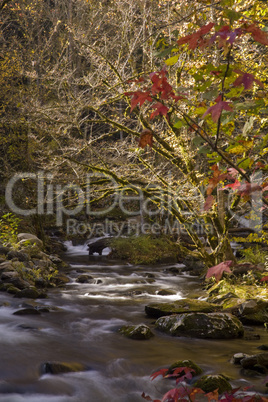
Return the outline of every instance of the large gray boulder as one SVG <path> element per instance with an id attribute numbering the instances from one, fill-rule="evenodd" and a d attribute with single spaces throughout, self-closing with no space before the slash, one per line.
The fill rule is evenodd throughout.
<path id="1" fill-rule="evenodd" d="M 244 333 L 243 327 L 240 321 L 235 317 L 230 314 L 222 313 L 191 313 L 187 314 L 183 314 L 161 317 L 156 322 L 156 327 L 160 330 L 174 336 L 180 336 L 200 338 L 221 339 L 229 339 L 242 337 Z"/>
<path id="2" fill-rule="evenodd" d="M 28 233 L 19 233 L 17 236 L 18 241 L 20 246 L 25 246 L 25 242 L 27 244 L 34 245 L 34 243 L 37 247 L 42 248 L 43 248 L 43 242 L 36 236 L 32 234 Z"/>

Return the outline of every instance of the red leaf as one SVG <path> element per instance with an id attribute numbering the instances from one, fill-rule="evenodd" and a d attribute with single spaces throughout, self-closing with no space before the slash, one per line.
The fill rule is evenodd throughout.
<path id="1" fill-rule="evenodd" d="M 221 263 L 208 269 L 206 276 L 207 279 L 213 276 L 214 276 L 217 282 L 220 280 L 223 274 L 223 272 L 226 272 L 231 273 L 231 271 L 229 267 L 233 264 L 233 261 L 229 260 Z"/>
<path id="2" fill-rule="evenodd" d="M 153 144 L 153 132 L 151 130 L 147 129 L 143 130 L 140 136 L 140 137 L 139 141 L 138 146 L 143 149 L 147 146 L 148 144 L 151 148 Z"/>
<path id="3" fill-rule="evenodd" d="M 204 211 L 208 211 L 211 208 L 215 201 L 215 199 L 213 195 L 209 195 L 206 199 L 205 203 L 204 204 L 204 208 L 203 206 Z"/>
<path id="4" fill-rule="evenodd" d="M 165 377 L 168 371 L 168 369 L 160 369 L 159 371 L 155 372 L 150 376 L 152 380 L 153 380 L 160 375 L 162 375 L 162 377 Z"/>
<path id="5" fill-rule="evenodd" d="M 238 189 L 239 187 L 240 189 L 241 183 L 236 179 L 234 183 L 226 185 L 226 186 L 223 187 L 226 188 L 232 188 L 234 190 Z"/>
<path id="6" fill-rule="evenodd" d="M 223 110 L 231 111 L 234 110 L 230 107 L 228 102 L 220 100 L 220 101 L 217 102 L 216 105 L 209 107 L 205 113 L 204 113 L 202 117 L 203 119 L 206 115 L 211 114 L 212 120 L 216 123 L 219 119 Z"/>
<path id="7" fill-rule="evenodd" d="M 175 95 L 172 89 L 172 86 L 168 83 L 166 75 L 167 75 L 167 71 L 164 67 L 162 70 L 158 72 L 154 72 L 150 74 L 151 81 L 153 82 L 153 85 L 151 89 L 153 95 L 160 94 L 161 98 L 164 99 L 168 99 L 168 98 L 171 94 Z"/>
<path id="8" fill-rule="evenodd" d="M 229 177 L 230 176 L 226 173 L 223 173 L 219 170 L 217 165 L 216 164 L 211 167 L 211 168 L 213 171 L 213 177 L 209 179 L 209 184 L 207 188 L 207 194 L 208 196 L 212 194 L 213 189 L 217 186 L 219 182 L 223 181 Z"/>
<path id="9" fill-rule="evenodd" d="M 218 401 L 218 395 L 219 397 L 218 390 L 219 389 L 217 389 L 213 391 L 208 393 L 205 395 L 208 399 L 209 402 L 212 401 Z"/>
<path id="10" fill-rule="evenodd" d="M 187 392 L 184 388 L 176 388 L 169 390 L 163 397 L 161 401 L 162 402 L 175 402 L 182 401 L 182 399 L 181 398 L 189 394 Z"/>
<path id="11" fill-rule="evenodd" d="M 262 277 L 260 281 L 268 281 L 268 276 L 264 276 L 266 277 Z"/>
<path id="12" fill-rule="evenodd" d="M 195 370 L 189 367 L 179 367 L 175 369 L 174 369 L 173 373 L 167 376 L 170 377 L 177 377 L 176 383 L 182 382 L 183 381 L 187 379 L 192 379 L 193 375 L 192 373 L 196 372 L 195 371 Z"/>
<path id="13" fill-rule="evenodd" d="M 131 112 L 139 103 L 141 107 L 142 106 L 146 100 L 150 101 L 151 103 L 152 99 L 149 93 L 149 91 L 145 92 L 139 91 L 135 91 L 137 92 L 126 92 L 125 94 L 126 96 L 130 96 L 133 95 L 131 102 Z"/>
<path id="14" fill-rule="evenodd" d="M 245 90 L 250 89 L 253 87 L 253 82 L 256 82 L 259 86 L 263 87 L 264 86 L 262 82 L 254 77 L 254 75 L 247 73 L 243 73 L 243 72 L 239 70 L 235 70 L 233 71 L 241 75 L 234 81 L 233 86 L 235 87 L 243 85 L 244 85 Z"/>
<path id="15" fill-rule="evenodd" d="M 143 392 L 141 396 L 142 398 L 148 401 L 153 401 L 150 396 L 147 395 L 147 397 L 144 392 Z"/>
<path id="16" fill-rule="evenodd" d="M 251 33 L 251 34 L 255 41 L 256 41 L 264 45 L 268 46 L 268 33 L 263 31 L 254 24 L 252 24 L 248 26 L 244 29 L 248 32 Z"/>
<path id="17" fill-rule="evenodd" d="M 150 118 L 151 119 L 152 119 L 158 115 L 166 116 L 168 112 L 169 108 L 162 104 L 163 103 L 157 102 L 156 104 L 152 105 L 152 108 L 156 109 L 155 111 L 151 113 Z"/>
<path id="18" fill-rule="evenodd" d="M 233 31 L 229 28 L 231 27 L 227 25 L 228 26 L 224 26 L 217 32 L 211 37 L 210 42 L 212 43 L 217 39 L 215 38 L 219 37 L 219 47 L 220 47 L 224 46 L 224 42 L 228 42 L 231 44 L 233 44 L 237 36 L 241 36 L 241 35 L 243 32 L 241 28 L 238 28 Z"/>
<path id="19" fill-rule="evenodd" d="M 204 35 L 210 31 L 214 26 L 216 24 L 212 23 L 210 23 L 202 27 L 198 31 L 194 33 L 181 38 L 178 41 L 178 45 L 184 44 L 187 43 L 189 44 L 189 49 L 193 49 L 194 50 L 199 45 L 200 47 L 204 46 L 205 43 L 203 39 L 203 35 Z"/>

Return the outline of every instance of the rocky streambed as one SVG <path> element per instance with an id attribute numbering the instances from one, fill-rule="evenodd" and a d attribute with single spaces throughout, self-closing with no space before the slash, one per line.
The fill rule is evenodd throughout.
<path id="1" fill-rule="evenodd" d="M 0 376 L 0 400 L 7 402 L 41 401 L 74 402 L 102 401 L 125 402 L 142 401 L 142 391 L 160 399 L 160 390 L 171 387 L 161 380 L 151 383 L 149 375 L 161 367 L 168 367 L 178 361 L 193 360 L 203 371 L 198 376 L 220 374 L 227 375 L 228 381 L 233 387 L 253 384 L 255 390 L 266 393 L 264 379 L 267 374 L 267 352 L 258 348 L 268 346 L 268 334 L 261 320 L 266 320 L 267 308 L 265 302 L 237 300 L 236 306 L 223 308 L 223 303 L 206 303 L 198 276 L 191 276 L 182 264 L 164 264 L 150 267 L 136 266 L 109 260 L 107 256 L 88 256 L 87 246 L 67 244 L 67 250 L 63 256 L 64 261 L 55 254 L 43 253 L 42 246 L 32 239 L 17 250 L 4 250 L 0 267 L 1 280 L 0 305 L 0 351 L 1 355 Z M 19 262 L 21 271 L 16 269 Z"/>

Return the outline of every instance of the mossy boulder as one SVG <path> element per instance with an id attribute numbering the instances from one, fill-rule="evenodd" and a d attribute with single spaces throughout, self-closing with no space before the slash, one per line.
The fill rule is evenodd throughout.
<path id="1" fill-rule="evenodd" d="M 239 306 L 238 315 L 239 318 L 243 324 L 250 325 L 262 325 L 267 322 L 268 322 L 268 303 L 267 301 L 259 300 L 247 300 L 247 301 L 243 303 Z"/>
<path id="2" fill-rule="evenodd" d="M 145 306 L 145 311 L 148 316 L 153 318 L 157 318 L 174 314 L 194 312 L 201 312 L 208 313 L 218 311 L 222 308 L 221 307 L 207 302 L 196 299 L 191 299 L 185 298 L 187 299 L 183 299 L 170 303 L 153 303 Z"/>
<path id="3" fill-rule="evenodd" d="M 43 247 L 43 242 L 36 236 L 32 234 L 28 233 L 19 233 L 17 236 L 18 241 L 20 246 L 29 245 L 36 245 L 37 247 L 42 249 Z"/>
<path id="4" fill-rule="evenodd" d="M 179 360 L 172 364 L 168 369 L 168 374 L 172 374 L 175 369 L 181 367 L 188 367 L 194 370 L 192 373 L 193 378 L 194 377 L 199 375 L 202 374 L 203 370 L 196 364 L 191 360 Z"/>
<path id="5" fill-rule="evenodd" d="M 202 389 L 205 393 L 208 393 L 213 391 L 217 389 L 219 394 L 226 392 L 232 391 L 232 388 L 228 380 L 228 378 L 221 374 L 217 374 L 219 375 L 207 375 L 203 376 L 194 383 L 194 387 Z"/>
<path id="6" fill-rule="evenodd" d="M 28 298 L 33 299 L 46 297 L 46 295 L 42 293 L 38 292 L 38 291 L 35 287 L 31 287 L 31 288 L 24 289 L 15 294 L 15 297 L 20 298 Z"/>
<path id="7" fill-rule="evenodd" d="M 207 314 L 203 313 L 191 313 L 187 314 L 183 314 L 161 317 L 156 322 L 156 327 L 160 330 L 173 336 L 181 336 L 211 339 L 229 339 L 242 337 L 244 333 L 243 327 L 240 321 L 235 317 L 230 314 L 218 313 L 211 313 Z"/>
<path id="8" fill-rule="evenodd" d="M 66 363 L 68 362 L 46 362 L 42 364 L 41 369 L 41 373 L 44 374 L 55 374 L 53 375 L 74 372 L 78 372 L 85 371 L 89 370 L 88 366 L 85 365 L 80 363 L 74 362 Z"/>
<path id="9" fill-rule="evenodd" d="M 147 340 L 153 337 L 154 335 L 151 330 L 147 325 L 141 324 L 140 325 L 132 326 L 123 326 L 123 327 L 119 329 L 119 333 L 120 333 L 128 338 L 138 340 Z"/>

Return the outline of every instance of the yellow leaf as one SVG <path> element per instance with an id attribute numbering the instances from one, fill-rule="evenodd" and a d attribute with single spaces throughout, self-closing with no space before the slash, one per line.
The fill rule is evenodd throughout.
<path id="1" fill-rule="evenodd" d="M 171 66 L 173 65 L 178 61 L 179 55 L 176 55 L 170 58 L 165 61 L 166 65 Z"/>

